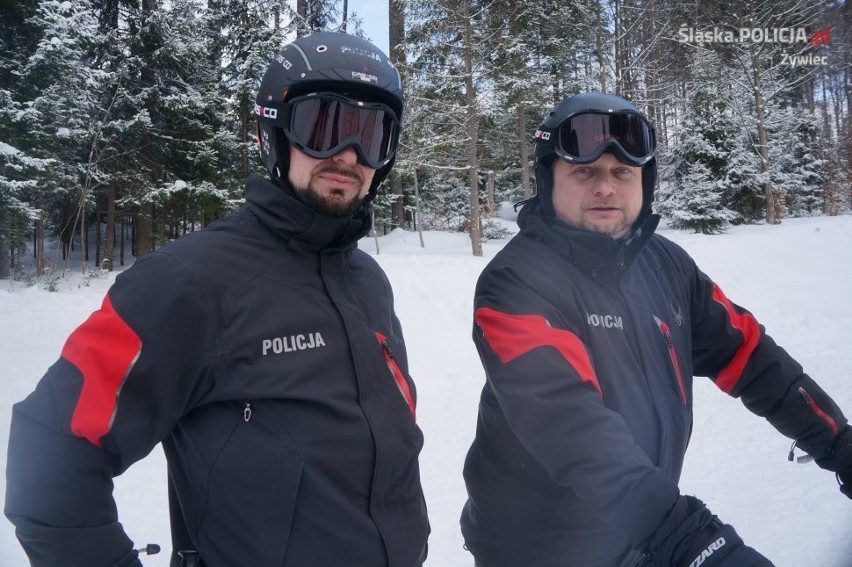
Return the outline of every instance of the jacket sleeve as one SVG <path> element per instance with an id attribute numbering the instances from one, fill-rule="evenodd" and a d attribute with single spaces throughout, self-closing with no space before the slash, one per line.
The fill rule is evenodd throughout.
<path id="1" fill-rule="evenodd" d="M 847 422 L 843 414 L 829 395 L 812 380 L 795 360 L 768 335 L 751 313 L 730 301 L 718 286 L 706 275 L 695 267 L 692 309 L 693 362 L 695 375 L 710 377 L 721 390 L 740 399 L 750 411 L 765 418 L 781 433 L 796 440 L 798 446 L 814 457 L 823 468 L 835 470 L 831 461 L 836 443 Z"/>
<path id="2" fill-rule="evenodd" d="M 626 535 L 637 549 L 672 507 L 679 496 L 678 488 L 648 457 L 634 441 L 629 428 L 620 415 L 604 406 L 595 370 L 595 362 L 578 334 L 579 313 L 560 312 L 510 267 L 486 270 L 476 289 L 474 339 L 487 375 L 487 380 L 512 431 L 528 453 L 539 462 L 555 484 L 571 487 L 580 498 L 593 506 L 602 519 Z"/>
<path id="3" fill-rule="evenodd" d="M 157 253 L 143 259 L 117 279 L 99 308 L 68 337 L 58 361 L 49 369 L 32 394 L 14 406 L 8 451 L 5 514 L 16 527 L 16 534 L 33 565 L 79 565 L 98 566 L 139 564 L 131 543 L 118 520 L 111 479 L 148 454 L 159 441 L 167 435 L 183 412 L 204 391 L 204 369 L 214 353 L 209 313 L 198 287 L 184 267 L 168 255 Z"/>

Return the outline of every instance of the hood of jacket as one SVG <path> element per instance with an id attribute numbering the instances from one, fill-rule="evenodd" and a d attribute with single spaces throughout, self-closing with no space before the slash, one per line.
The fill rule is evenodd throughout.
<path id="1" fill-rule="evenodd" d="M 317 252 L 321 250 L 352 248 L 369 230 L 371 205 L 366 204 L 352 215 L 344 217 L 333 217 L 321 214 L 299 200 L 289 185 L 275 183 L 270 180 L 257 175 L 251 175 L 247 181 L 246 198 L 246 209 L 258 219 L 262 226 L 279 238 L 287 242 L 289 247 L 308 252 Z"/>
<path id="2" fill-rule="evenodd" d="M 542 242 L 585 272 L 595 277 L 608 277 L 617 278 L 630 264 L 654 233 L 660 219 L 659 215 L 649 213 L 640 218 L 626 235 L 618 239 L 614 239 L 608 236 L 574 228 L 543 210 L 539 198 L 526 201 L 518 217 L 518 222 L 521 232 Z"/>

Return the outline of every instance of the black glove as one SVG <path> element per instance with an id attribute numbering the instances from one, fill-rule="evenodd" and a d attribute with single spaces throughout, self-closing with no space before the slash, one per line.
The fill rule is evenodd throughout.
<path id="1" fill-rule="evenodd" d="M 816 460 L 817 464 L 822 468 L 836 472 L 837 479 L 840 485 L 840 491 L 852 500 L 852 433 L 848 424 L 837 436 L 829 452 L 829 456 Z"/>
<path id="2" fill-rule="evenodd" d="M 752 548 L 745 545 L 732 526 L 723 523 L 708 510 L 702 501 L 691 496 L 681 496 L 671 511 L 651 538 L 644 554 L 646 558 L 645 566 L 652 567 L 751 567 L 772 567 L 772 563 Z"/>
<path id="3" fill-rule="evenodd" d="M 837 478 L 840 485 L 840 491 L 849 498 L 852 499 L 852 440 L 850 437 L 849 426 L 847 426 L 840 435 L 835 446 L 835 461 L 840 468 L 837 472 Z"/>
<path id="4" fill-rule="evenodd" d="M 837 473 L 837 477 L 840 485 L 840 491 L 849 498 L 852 499 L 852 471 L 847 471 L 843 473 Z"/>
<path id="5" fill-rule="evenodd" d="M 711 521 L 691 542 L 689 546 L 675 565 L 689 567 L 701 565 L 703 567 L 721 566 L 730 567 L 764 567 L 773 565 L 769 560 L 752 548 L 744 545 L 742 540 L 731 525 L 724 524 L 714 516 Z"/>

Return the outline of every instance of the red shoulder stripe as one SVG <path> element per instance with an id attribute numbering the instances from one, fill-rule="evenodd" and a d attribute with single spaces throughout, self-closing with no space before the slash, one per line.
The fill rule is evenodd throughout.
<path id="1" fill-rule="evenodd" d="M 726 309 L 731 325 L 743 335 L 743 341 L 734 356 L 728 364 L 718 375 L 715 382 L 720 389 L 727 393 L 731 392 L 738 382 L 746 365 L 760 338 L 759 326 L 755 318 L 748 312 L 738 313 L 719 287 L 714 282 L 713 299 L 719 303 Z"/>
<path id="2" fill-rule="evenodd" d="M 62 357 L 78 368 L 83 377 L 83 385 L 71 419 L 71 430 L 75 435 L 85 438 L 95 446 L 101 447 L 101 438 L 111 429 L 121 388 L 141 351 L 141 339 L 116 312 L 108 295 L 104 300 L 100 309 L 94 313 L 68 337 L 62 351 Z"/>
<path id="3" fill-rule="evenodd" d="M 484 336 L 490 347 L 504 364 L 538 347 L 553 346 L 575 370 L 583 381 L 590 383 L 601 396 L 602 394 L 600 386 L 583 342 L 572 332 L 551 327 L 546 318 L 540 315 L 515 315 L 503 313 L 487 307 L 479 307 L 475 313 L 475 322 L 482 330 Z"/>

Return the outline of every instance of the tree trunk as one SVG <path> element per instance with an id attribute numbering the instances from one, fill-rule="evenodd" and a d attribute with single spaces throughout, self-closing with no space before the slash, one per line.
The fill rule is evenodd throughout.
<path id="1" fill-rule="evenodd" d="M 247 178 L 250 172 L 249 152 L 248 147 L 250 125 L 254 122 L 251 113 L 251 106 L 247 103 L 240 105 L 240 138 L 242 143 L 241 148 L 241 169 L 243 178 Z M 281 172 L 282 176 L 287 176 L 288 172 Z"/>
<path id="2" fill-rule="evenodd" d="M 404 72 L 406 63 L 405 40 L 405 0 L 388 0 L 388 25 L 389 53 L 390 59 L 400 72 Z M 393 169 L 389 177 L 391 193 L 396 197 L 391 206 L 391 227 L 404 227 L 405 219 L 405 195 L 402 179 L 398 172 Z"/>
<path id="3" fill-rule="evenodd" d="M 487 175 L 486 186 L 486 197 L 485 214 L 489 217 L 493 215 L 495 211 L 495 176 L 494 171 L 489 171 Z"/>
<path id="4" fill-rule="evenodd" d="M 611 2 L 613 15 L 614 53 L 615 77 L 616 85 L 615 83 L 616 93 L 624 94 L 624 75 L 625 71 L 623 29 L 621 21 L 621 7 L 622 0 L 615 0 Z"/>
<path id="5" fill-rule="evenodd" d="M 416 213 L 415 224 L 418 232 L 421 248 L 425 248 L 421 223 L 421 207 L 417 171 L 416 166 L 413 171 L 413 177 L 415 194 L 416 208 Z"/>
<path id="6" fill-rule="evenodd" d="M 523 199 L 525 200 L 530 198 L 532 194 L 531 187 L 531 179 L 529 165 L 529 144 L 527 136 L 527 123 L 526 110 L 523 104 L 517 105 L 517 129 L 519 150 L 521 174 L 521 183 Z"/>
<path id="7" fill-rule="evenodd" d="M 44 275 L 45 267 L 45 261 L 44 238 L 45 234 L 43 218 L 40 218 L 35 221 L 35 241 L 34 245 L 35 267 L 36 276 L 40 277 Z"/>
<path id="8" fill-rule="evenodd" d="M 101 213 L 100 209 L 96 204 L 95 241 L 95 260 L 96 268 L 100 267 L 99 261 L 101 257 Z"/>
<path id="9" fill-rule="evenodd" d="M 121 218 L 120 229 L 120 241 L 119 254 L 120 266 L 125 266 L 125 249 L 126 243 L 125 239 L 126 235 L 126 215 L 122 214 Z"/>
<path id="10" fill-rule="evenodd" d="M 483 256 L 478 181 L 478 166 L 477 143 L 478 139 L 476 93 L 473 78 L 473 34 L 472 25 L 469 15 L 469 5 L 468 0 L 463 0 L 463 8 L 465 12 L 465 25 L 464 34 L 465 38 L 464 53 L 466 101 L 467 105 L 466 122 L 468 165 L 468 179 L 470 191 L 470 221 L 469 232 L 473 256 Z"/>
<path id="11" fill-rule="evenodd" d="M 604 55 L 606 51 L 604 43 L 603 33 L 605 29 L 603 25 L 601 14 L 603 9 L 599 7 L 596 13 L 596 48 L 599 65 L 599 71 L 598 75 L 600 88 L 600 92 L 607 93 L 607 76 L 605 63 L 606 59 Z"/>
<path id="12" fill-rule="evenodd" d="M 87 270 L 87 264 L 89 260 L 89 248 L 88 229 L 86 221 L 86 210 L 85 195 L 81 196 L 80 217 L 80 227 L 81 249 L 81 272 L 85 274 Z"/>
<path id="13" fill-rule="evenodd" d="M 750 51 L 753 75 L 753 92 L 755 103 L 759 142 L 758 153 L 760 160 L 761 173 L 767 178 L 764 184 L 764 193 L 766 201 L 766 222 L 772 225 L 780 223 L 776 201 L 776 196 L 767 174 L 770 168 L 769 163 L 764 104 L 760 72 L 761 68 L 753 42 L 750 46 Z"/>
<path id="14" fill-rule="evenodd" d="M 845 134 L 846 146 L 845 150 L 846 156 L 845 165 L 846 191 L 846 206 L 852 210 L 852 120 L 848 111 L 844 115 L 843 119 L 845 123 L 845 127 L 841 129 Z M 845 95 L 846 109 L 852 107 L 852 77 L 850 61 L 850 52 L 847 48 L 844 55 L 846 64 L 844 68 L 842 85 L 845 85 L 845 89 L 841 96 Z M 842 9 L 844 14 L 843 21 L 849 22 L 852 15 L 852 2 L 846 1 L 843 5 Z"/>
<path id="15" fill-rule="evenodd" d="M 401 176 L 393 169 L 388 178 L 389 179 L 391 192 L 395 198 L 391 204 L 391 228 L 404 227 L 404 190 Z"/>
<path id="16" fill-rule="evenodd" d="M 8 279 L 11 275 L 11 262 L 10 247 L 6 241 L 2 241 L 0 244 L 0 279 Z"/>
<path id="17" fill-rule="evenodd" d="M 153 251 L 152 241 L 153 233 L 153 216 L 154 208 L 153 204 L 149 203 L 141 206 L 136 212 L 134 220 L 134 241 L 135 255 L 138 260 Z M 142 48 L 145 61 L 140 72 L 140 77 L 143 88 L 155 88 L 157 75 L 155 67 L 150 64 L 147 58 L 150 57 L 149 51 L 153 51 L 154 47 L 145 43 Z M 158 0 L 142 0 L 143 25 L 147 25 L 158 8 Z M 145 134 L 142 148 L 153 148 L 155 144 L 149 135 Z M 153 101 L 149 100 L 147 104 L 149 113 L 152 117 L 157 115 Z M 153 156 L 144 156 L 153 162 Z M 143 157 L 148 151 L 143 151 Z"/>
<path id="18" fill-rule="evenodd" d="M 145 204 L 135 216 L 134 222 L 135 224 L 135 231 L 134 240 L 135 254 L 137 259 L 141 258 L 153 251 L 152 241 L 153 237 L 153 204 Z"/>
<path id="19" fill-rule="evenodd" d="M 376 254 L 379 255 L 380 251 L 379 240 L 378 242 L 378 237 L 375 225 L 375 208 L 371 206 L 370 210 L 371 226 L 371 233 L 374 238 L 375 245 L 376 249 Z"/>
<path id="20" fill-rule="evenodd" d="M 8 279 L 11 275 L 11 248 L 9 240 L 5 238 L 4 239 L 0 233 L 0 279 Z M 0 225 L 5 225 L 7 222 L 8 214 L 4 209 L 0 208 Z"/>
<path id="21" fill-rule="evenodd" d="M 297 36 L 302 36 L 307 35 L 307 0 L 296 0 L 296 7 L 297 19 L 296 32 Z"/>
<path id="22" fill-rule="evenodd" d="M 104 252 L 100 267 L 108 271 L 112 271 L 113 267 L 113 259 L 115 244 L 115 230 L 116 212 L 115 205 L 116 189 L 115 182 L 112 178 L 108 183 L 106 220 L 105 239 Z"/>
<path id="23" fill-rule="evenodd" d="M 36 202 L 36 207 L 40 210 L 39 215 L 34 224 L 33 254 L 35 265 L 35 272 L 38 277 L 43 276 L 46 264 L 44 246 L 45 229 L 44 216 L 47 214 L 43 207 L 43 194 L 39 191 Z"/>

